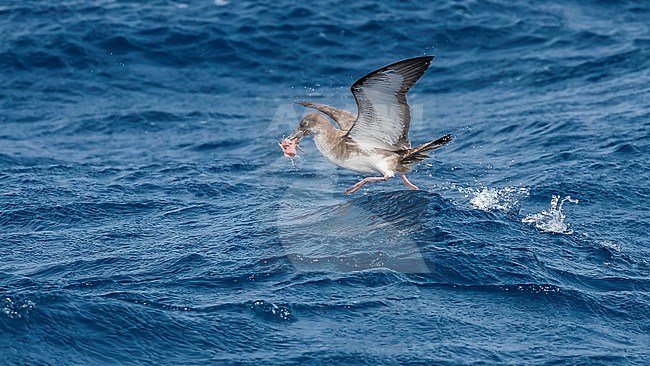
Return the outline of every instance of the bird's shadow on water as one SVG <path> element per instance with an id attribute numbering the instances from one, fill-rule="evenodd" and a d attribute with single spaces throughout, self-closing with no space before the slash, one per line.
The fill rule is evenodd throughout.
<path id="1" fill-rule="evenodd" d="M 317 206 L 298 208 L 294 206 L 294 210 L 281 211 L 278 227 L 279 237 L 289 259 L 295 267 L 301 271 L 320 272 L 324 271 L 343 272 L 370 270 L 385 270 L 410 273 L 429 273 L 430 269 L 422 253 L 421 245 L 427 245 L 419 240 L 424 232 L 432 231 L 427 227 L 428 217 L 445 206 L 445 201 L 437 194 L 424 191 L 393 191 L 354 197 L 344 202 L 323 207 Z"/>

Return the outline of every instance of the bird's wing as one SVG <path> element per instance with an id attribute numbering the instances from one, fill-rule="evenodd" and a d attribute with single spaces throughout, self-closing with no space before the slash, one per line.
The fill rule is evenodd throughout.
<path id="1" fill-rule="evenodd" d="M 409 149 L 410 143 L 408 135 L 410 124 L 410 109 L 406 99 L 407 92 L 426 71 L 434 57 L 430 55 L 403 60 L 371 72 L 354 83 L 351 88 L 357 104 L 358 110 L 358 117 L 346 135 L 365 149 L 381 149 L 393 151 Z"/>
<path id="2" fill-rule="evenodd" d="M 342 131 L 348 131 L 353 124 L 357 118 L 357 115 L 348 111 L 329 106 L 327 105 L 304 101 L 300 101 L 296 103 L 307 108 L 312 108 L 317 110 L 325 114 L 334 120 Z"/>

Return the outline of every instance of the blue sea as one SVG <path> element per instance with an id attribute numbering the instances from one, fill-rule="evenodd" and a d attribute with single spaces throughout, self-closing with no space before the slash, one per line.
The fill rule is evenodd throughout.
<path id="1" fill-rule="evenodd" d="M 4 1 L 0 10 L 0 365 L 523 365 L 647 365 L 650 352 L 650 5 L 648 1 L 381 1 L 240 1 L 236 0 L 170 1 Z M 399 60 L 433 54 L 437 59 L 408 95 L 412 110 L 411 140 L 415 145 L 451 133 L 455 139 L 408 175 L 420 191 L 408 191 L 398 178 L 367 185 L 354 195 L 344 196 L 344 190 L 365 176 L 330 165 L 307 138 L 298 159 L 285 158 L 277 143 L 293 131 L 306 110 L 294 102 L 308 100 L 357 111 L 349 85 L 370 71 Z"/>

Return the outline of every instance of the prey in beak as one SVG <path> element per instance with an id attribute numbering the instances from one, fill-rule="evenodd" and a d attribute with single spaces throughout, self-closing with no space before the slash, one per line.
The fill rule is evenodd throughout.
<path id="1" fill-rule="evenodd" d="M 303 138 L 310 135 L 315 135 L 319 133 L 323 130 L 323 125 L 329 125 L 329 122 L 322 116 L 317 113 L 309 113 L 302 118 L 298 126 L 294 132 L 280 143 L 280 146 L 285 156 L 290 157 L 296 157 L 296 149 L 304 152 L 298 145 Z"/>
<path id="2" fill-rule="evenodd" d="M 299 127 L 296 131 L 282 141 L 282 143 L 279 143 L 281 149 L 282 149 L 284 156 L 291 158 L 297 155 L 296 149 L 301 150 L 299 151 L 304 152 L 299 146 L 300 140 L 306 136 L 307 132 Z"/>

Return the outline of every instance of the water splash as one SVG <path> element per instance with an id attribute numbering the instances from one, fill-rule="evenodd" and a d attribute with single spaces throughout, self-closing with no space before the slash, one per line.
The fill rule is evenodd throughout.
<path id="1" fill-rule="evenodd" d="M 293 321 L 296 319 L 291 312 L 287 307 L 277 305 L 271 302 L 266 301 L 262 300 L 256 300 L 251 307 L 254 312 L 258 315 L 269 320 L 276 321 Z"/>
<path id="2" fill-rule="evenodd" d="M 13 299 L 9 297 L 4 297 L 6 298 L 0 300 L 0 313 L 3 313 L 10 318 L 13 319 L 21 318 L 25 315 L 30 311 L 35 308 L 35 303 L 29 300 L 19 300 Z"/>
<path id="3" fill-rule="evenodd" d="M 471 197 L 470 202 L 475 209 L 486 211 L 491 211 L 496 210 L 508 212 L 513 212 L 518 210 L 522 198 L 529 196 L 529 189 L 524 187 L 515 187 L 493 188 L 483 187 L 479 189 L 469 188 L 458 188 L 459 192 L 465 195 L 466 198 Z"/>
<path id="4" fill-rule="evenodd" d="M 560 201 L 560 196 L 553 195 L 548 210 L 544 210 L 540 213 L 534 214 L 529 214 L 521 221 L 525 223 L 534 223 L 537 228 L 544 232 L 549 232 L 569 235 L 573 233 L 573 230 L 569 228 L 569 224 L 565 222 L 566 216 L 562 211 L 563 205 L 566 201 L 577 204 L 579 201 L 568 196 Z"/>

